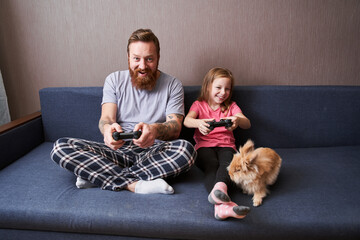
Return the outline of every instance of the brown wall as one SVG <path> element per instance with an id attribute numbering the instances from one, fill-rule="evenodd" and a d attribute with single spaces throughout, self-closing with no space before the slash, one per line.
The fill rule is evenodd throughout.
<path id="1" fill-rule="evenodd" d="M 161 49 L 160 69 L 179 78 L 186 85 L 200 85 L 204 74 L 213 66 L 223 66 L 233 71 L 237 85 L 360 85 L 360 1 L 356 0 L 180 0 L 133 1 L 118 0 L 0 0 L 0 66 L 8 98 L 12 120 L 40 109 L 38 94 L 38 90 L 45 87 L 72 86 L 102 86 L 105 78 L 110 72 L 127 68 L 126 48 L 127 40 L 131 32 L 139 28 L 151 28 L 160 39 Z"/>

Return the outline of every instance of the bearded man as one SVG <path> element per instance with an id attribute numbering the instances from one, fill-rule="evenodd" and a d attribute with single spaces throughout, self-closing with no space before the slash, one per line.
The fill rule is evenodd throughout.
<path id="1" fill-rule="evenodd" d="M 185 140 L 177 139 L 180 133 L 184 116 L 184 96 L 182 84 L 179 80 L 159 70 L 158 66 L 160 57 L 160 45 L 158 39 L 150 29 L 140 29 L 132 33 L 128 41 L 127 52 L 129 69 L 112 73 L 106 78 L 103 90 L 102 110 L 99 122 L 99 128 L 104 137 L 104 144 L 75 138 L 61 138 L 55 142 L 51 155 L 52 159 L 62 167 L 72 171 L 77 177 L 76 187 L 83 188 L 97 186 L 107 190 L 118 191 L 125 189 L 132 192 L 146 194 L 153 193 L 171 194 L 175 191 L 164 179 L 168 177 L 173 177 L 188 170 L 194 163 L 196 152 L 191 144 Z M 130 132 L 132 131 L 142 131 L 139 139 L 114 140 L 113 132 Z"/>

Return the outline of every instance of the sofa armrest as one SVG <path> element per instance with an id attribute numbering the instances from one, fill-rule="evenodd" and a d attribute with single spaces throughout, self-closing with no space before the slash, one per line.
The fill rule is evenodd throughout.
<path id="1" fill-rule="evenodd" d="M 0 169 L 2 169 L 27 153 L 44 141 L 43 127 L 42 124 L 41 112 L 36 112 L 26 116 L 3 125 L 0 128 Z"/>

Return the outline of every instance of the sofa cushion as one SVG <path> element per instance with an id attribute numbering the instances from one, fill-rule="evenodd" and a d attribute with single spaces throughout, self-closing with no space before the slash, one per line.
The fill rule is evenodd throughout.
<path id="1" fill-rule="evenodd" d="M 0 172 L 0 189 L 4 192 L 0 196 L 0 228 L 80 233 L 180 239 L 241 239 L 244 235 L 248 239 L 262 239 L 266 238 L 297 239 L 349 239 L 360 236 L 360 210 L 358 202 L 360 184 L 358 170 L 360 166 L 358 159 L 360 152 L 360 146 L 320 148 L 276 149 L 284 161 L 278 180 L 271 188 L 271 194 L 265 198 L 262 206 L 256 208 L 252 207 L 249 215 L 244 220 L 230 219 L 220 222 L 213 217 L 213 206 L 207 202 L 207 193 L 203 184 L 203 173 L 195 167 L 177 178 L 167 180 L 175 188 L 175 194 L 171 195 L 154 194 L 148 195 L 135 194 L 127 191 L 115 192 L 107 191 L 96 188 L 88 189 L 76 189 L 75 184 L 75 176 L 51 161 L 49 155 L 53 143 L 46 142 Z M 233 200 L 240 204 L 251 206 L 251 196 L 244 195 L 236 188 L 229 193 Z"/>

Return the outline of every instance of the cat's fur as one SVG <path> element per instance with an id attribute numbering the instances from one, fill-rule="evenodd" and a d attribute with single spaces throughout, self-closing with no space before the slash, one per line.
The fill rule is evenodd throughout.
<path id="1" fill-rule="evenodd" d="M 234 154 L 232 161 L 228 167 L 228 170 L 231 180 L 235 182 L 237 186 L 242 188 L 244 193 L 249 194 L 254 194 L 253 199 L 253 205 L 258 206 L 262 204 L 262 200 L 269 192 L 266 185 L 271 185 L 275 183 L 280 170 L 282 159 L 272 148 L 259 148 L 255 149 L 253 141 L 249 140 L 239 149 L 239 153 Z"/>

